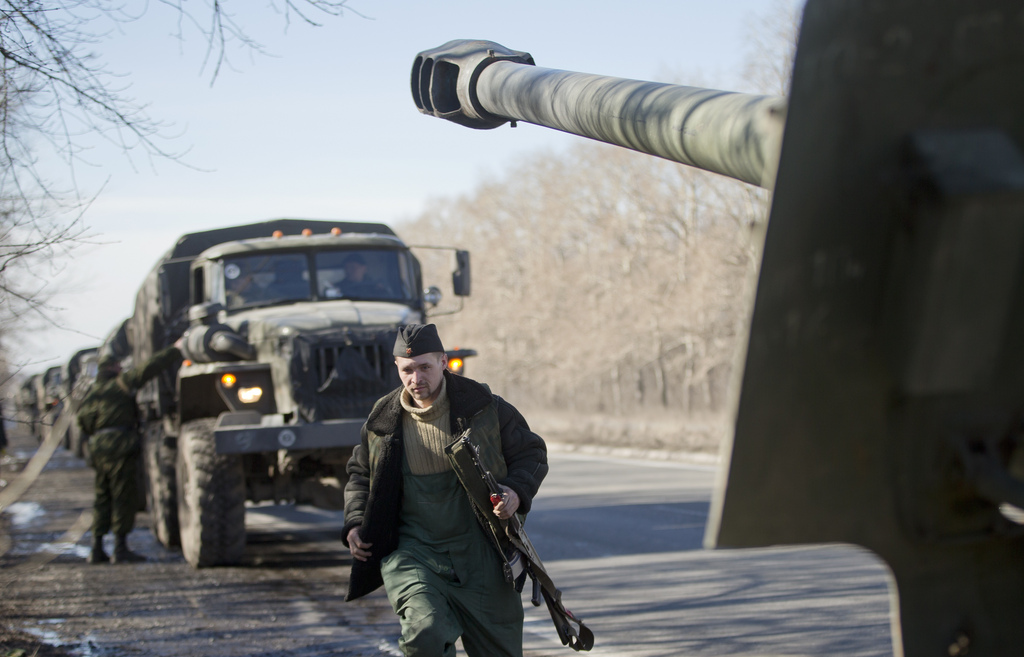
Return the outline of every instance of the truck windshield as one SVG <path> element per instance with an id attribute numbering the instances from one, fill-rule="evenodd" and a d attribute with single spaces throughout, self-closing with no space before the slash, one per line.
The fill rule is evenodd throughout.
<path id="1" fill-rule="evenodd" d="M 320 251 L 315 254 L 315 260 L 318 295 L 324 299 L 383 300 L 408 302 L 414 298 L 414 279 L 408 259 L 404 251 L 383 249 L 349 249 L 334 251 Z"/>
<path id="2" fill-rule="evenodd" d="M 226 307 L 230 309 L 259 305 L 266 305 L 291 301 L 310 300 L 312 295 L 307 253 L 287 253 L 258 254 L 225 258 L 223 268 L 225 283 Z"/>
<path id="3" fill-rule="evenodd" d="M 309 252 L 267 253 L 226 257 L 223 262 L 225 305 L 229 309 L 276 304 L 313 299 L 313 290 L 320 300 L 340 299 L 402 301 L 407 303 L 415 299 L 415 279 L 409 259 L 404 251 L 384 249 L 348 249 L 315 252 L 312 259 L 315 269 L 311 272 Z"/>

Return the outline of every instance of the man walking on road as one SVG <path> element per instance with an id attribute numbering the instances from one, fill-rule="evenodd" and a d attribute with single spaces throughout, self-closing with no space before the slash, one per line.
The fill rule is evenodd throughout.
<path id="1" fill-rule="evenodd" d="M 411 325 L 401 328 L 393 350 L 402 385 L 378 401 L 362 429 L 362 438 L 348 464 L 349 481 L 345 490 L 345 526 L 342 535 L 354 558 L 347 600 L 353 600 L 383 585 L 402 626 L 401 649 L 407 657 L 453 657 L 459 636 L 469 657 L 522 657 L 523 608 L 519 591 L 504 577 L 502 556 L 486 532 L 444 451 L 465 429 L 470 429 L 482 455 L 489 457 L 503 494 L 493 511 L 502 520 L 527 513 L 548 469 L 545 445 L 513 406 L 491 393 L 487 386 L 447 372 L 447 357 L 434 325 Z"/>
<path id="2" fill-rule="evenodd" d="M 177 361 L 181 356 L 179 339 L 174 345 L 158 352 L 142 366 L 121 372 L 119 360 L 109 353 L 99 360 L 96 380 L 83 400 L 77 415 L 83 435 L 88 437 L 91 463 L 95 471 L 95 495 L 92 526 L 93 546 L 87 561 L 91 563 L 122 563 L 144 561 L 144 557 L 130 551 L 125 539 L 133 528 L 138 504 L 137 481 L 137 466 L 140 448 L 135 394 L 138 388 Z M 111 560 L 103 548 L 103 536 L 113 528 L 116 546 Z"/>

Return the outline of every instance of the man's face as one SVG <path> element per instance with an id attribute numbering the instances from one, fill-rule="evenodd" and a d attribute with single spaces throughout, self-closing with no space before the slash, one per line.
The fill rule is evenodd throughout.
<path id="1" fill-rule="evenodd" d="M 421 408 L 426 408 L 431 405 L 440 393 L 443 373 L 447 365 L 447 356 L 442 352 L 432 352 L 409 358 L 396 356 L 395 360 L 403 387 L 408 391 L 415 404 Z"/>
<path id="2" fill-rule="evenodd" d="M 346 272 L 346 280 L 349 280 L 353 282 L 361 282 L 363 279 L 367 270 L 367 265 L 355 261 L 351 261 L 345 264 L 344 268 Z"/>

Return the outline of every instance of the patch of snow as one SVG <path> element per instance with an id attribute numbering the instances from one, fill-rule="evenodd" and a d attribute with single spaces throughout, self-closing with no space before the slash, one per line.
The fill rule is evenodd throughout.
<path id="1" fill-rule="evenodd" d="M 61 555 L 69 554 L 83 559 L 87 558 L 91 550 L 89 546 L 80 545 L 73 543 L 61 542 L 63 543 L 44 543 L 40 545 L 38 551 L 52 554 Z"/>
<path id="2" fill-rule="evenodd" d="M 25 527 L 38 519 L 46 513 L 40 504 L 33 502 L 15 502 L 6 508 L 4 512 L 12 516 L 12 525 L 19 527 Z"/>

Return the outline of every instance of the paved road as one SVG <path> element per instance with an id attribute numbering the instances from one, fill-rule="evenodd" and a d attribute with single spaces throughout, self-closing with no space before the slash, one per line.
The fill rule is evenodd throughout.
<path id="1" fill-rule="evenodd" d="M 837 546 L 731 551 L 710 551 L 701 549 L 714 471 L 707 467 L 553 454 L 551 474 L 543 487 L 527 527 L 552 576 L 562 589 L 565 604 L 584 619 L 596 634 L 595 656 L 646 657 L 677 655 L 758 655 L 880 657 L 892 655 L 885 569 L 873 555 L 853 547 Z M 550 620 L 542 610 L 528 610 L 527 646 L 551 644 Z"/>
<path id="2" fill-rule="evenodd" d="M 552 470 L 527 526 L 568 607 L 584 618 L 596 634 L 595 656 L 644 657 L 659 655 L 805 655 L 890 656 L 885 570 L 865 552 L 841 547 L 747 551 L 707 551 L 700 548 L 713 474 L 710 468 L 552 453 Z M 84 566 L 85 539 L 72 546 L 59 537 L 89 505 L 88 473 L 77 460 L 60 453 L 25 499 L 27 516 L 17 519 L 11 549 L 0 560 L 5 596 L 14 605 L 3 609 L 22 628 L 95 655 L 131 654 L 146 655 L 394 655 L 397 625 L 380 592 L 355 605 L 340 601 L 347 581 L 348 555 L 337 539 L 341 516 L 305 507 L 255 507 L 247 515 L 250 538 L 244 567 L 194 571 L 175 553 L 164 551 L 145 530 L 134 531 L 129 540 L 151 560 L 138 566 Z M 525 642 L 529 657 L 573 654 L 559 644 L 546 609 L 528 607 Z M 28 565 L 29 554 L 40 549 L 52 555 L 50 563 Z"/>

